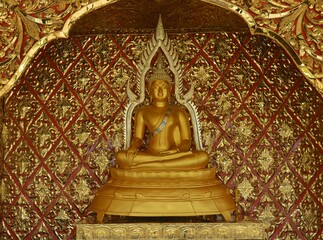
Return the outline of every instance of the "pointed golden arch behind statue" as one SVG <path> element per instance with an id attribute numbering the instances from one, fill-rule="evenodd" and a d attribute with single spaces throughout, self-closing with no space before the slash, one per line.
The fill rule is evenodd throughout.
<path id="1" fill-rule="evenodd" d="M 183 93 L 183 86 L 182 79 L 183 71 L 180 66 L 178 56 L 176 50 L 173 46 L 167 34 L 164 30 L 161 15 L 159 19 L 155 34 L 152 37 L 148 44 L 148 46 L 143 53 L 141 58 L 141 62 L 138 66 L 139 74 L 136 85 L 139 92 L 139 96 L 132 92 L 129 86 L 129 80 L 127 86 L 127 92 L 130 102 L 125 113 L 125 145 L 126 150 L 130 146 L 131 138 L 131 130 L 132 128 L 130 119 L 133 114 L 134 108 L 145 100 L 145 79 L 148 71 L 151 67 L 152 58 L 160 51 L 164 54 L 169 65 L 169 70 L 174 74 L 175 93 L 176 101 L 180 104 L 186 107 L 189 112 L 191 119 L 193 129 L 195 146 L 199 150 L 203 149 L 199 123 L 197 109 L 191 100 L 193 96 L 194 87 L 193 83 L 187 93 Z"/>
<path id="2" fill-rule="evenodd" d="M 266 27 L 259 27 L 256 22 L 257 14 L 251 15 L 244 9 L 245 7 L 236 5 L 235 1 L 213 0 L 200 0 L 210 4 L 215 5 L 233 12 L 241 16 L 248 25 L 251 33 L 258 35 L 263 35 L 272 39 L 285 49 L 291 57 L 299 69 L 303 74 L 314 86 L 322 95 L 323 89 L 322 77 L 323 73 L 318 69 L 314 69 L 317 61 L 323 61 L 322 55 L 314 56 L 309 46 L 302 46 L 306 51 L 308 57 L 314 59 L 314 61 L 310 60 L 305 62 L 300 59 L 301 54 L 304 55 L 302 52 L 296 53 L 293 46 L 288 43 L 286 38 Z M 71 15 L 65 20 L 63 28 L 59 31 L 53 32 L 44 36 L 33 44 L 31 48 L 24 53 L 11 57 L 16 59 L 21 58 L 20 65 L 16 67 L 14 61 L 11 59 L 4 60 L 3 65 L 7 65 L 14 73 L 10 76 L 0 79 L 1 86 L 0 87 L 0 98 L 11 90 L 23 75 L 38 52 L 50 42 L 56 39 L 63 38 L 68 38 L 70 29 L 75 23 L 79 19 L 93 11 L 97 10 L 111 4 L 118 2 L 118 0 L 98 0 L 79 9 L 73 9 L 72 4 L 70 10 Z M 284 20 L 283 16 L 280 16 L 281 20 L 280 21 Z M 41 19 L 36 23 L 40 24 Z M 259 10 L 259 17 L 261 14 Z M 6 49 L 10 47 L 9 44 Z M 13 62 L 12 64 L 6 62 Z M 293 12 L 291 9 L 291 15 Z M 312 73 L 316 72 L 315 75 Z"/>

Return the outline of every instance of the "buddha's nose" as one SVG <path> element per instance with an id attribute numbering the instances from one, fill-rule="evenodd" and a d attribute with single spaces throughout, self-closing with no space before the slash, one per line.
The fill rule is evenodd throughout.
<path id="1" fill-rule="evenodd" d="M 163 89 L 160 87 L 159 86 L 158 93 L 160 93 L 161 94 Z"/>

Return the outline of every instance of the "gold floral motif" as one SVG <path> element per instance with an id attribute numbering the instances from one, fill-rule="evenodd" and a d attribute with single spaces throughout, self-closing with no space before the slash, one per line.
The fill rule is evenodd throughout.
<path id="1" fill-rule="evenodd" d="M 268 168 L 272 166 L 274 160 L 272 155 L 270 151 L 268 149 L 264 149 L 260 155 L 258 159 L 258 160 L 260 163 L 263 169 L 265 170 L 270 169 Z"/>
<path id="2" fill-rule="evenodd" d="M 283 167 L 275 181 L 271 186 L 272 190 L 275 194 L 279 200 L 281 204 L 285 209 L 287 212 L 293 204 L 294 204 L 298 197 L 298 196 L 302 190 L 302 186 L 299 184 L 297 184 L 296 178 L 291 171 L 287 166 L 283 166 Z"/>
<path id="3" fill-rule="evenodd" d="M 299 210 L 294 212 L 293 217 L 299 217 L 299 221 L 300 221 L 302 225 L 301 228 L 302 232 L 303 232 L 310 236 L 320 228 L 321 216 L 321 211 L 320 207 L 316 201 L 309 195 L 311 194 L 306 194 L 301 202 Z"/>
<path id="4" fill-rule="evenodd" d="M 88 129 L 83 125 L 80 126 L 79 125 L 75 132 L 75 142 L 77 146 L 79 146 L 85 143 L 86 143 L 90 136 L 90 133 Z"/>
<path id="5" fill-rule="evenodd" d="M 244 111 L 241 111 L 239 116 L 236 118 L 234 123 L 228 123 L 227 125 L 228 131 L 229 129 L 230 134 L 237 144 L 242 151 L 245 152 L 249 149 L 251 143 L 254 138 L 257 135 L 258 129 L 251 120 L 250 117 L 247 112 L 243 110 Z"/>
<path id="6" fill-rule="evenodd" d="M 214 129 L 210 129 L 203 125 L 202 128 L 202 135 L 203 143 L 205 147 L 205 149 L 210 155 L 210 153 L 212 150 L 213 144 L 215 140 L 215 136 Z"/>
<path id="7" fill-rule="evenodd" d="M 89 197 L 90 191 L 90 190 L 87 183 L 85 179 L 81 179 L 75 186 L 75 190 L 79 199 L 83 199 L 87 198 L 88 195 Z"/>
<path id="8" fill-rule="evenodd" d="M 18 200 L 15 204 L 12 214 L 16 217 L 15 221 L 12 223 L 14 230 L 15 228 L 16 233 L 19 237 L 20 238 L 25 238 L 28 233 L 32 228 L 35 224 L 31 219 L 35 216 L 35 214 L 32 210 L 30 205 L 26 199 L 23 195 L 21 195 Z"/>
<path id="9" fill-rule="evenodd" d="M 50 194 L 50 191 L 48 187 L 48 184 L 43 182 L 39 182 L 38 184 L 37 182 L 35 187 L 36 187 L 35 191 L 39 197 L 40 203 L 43 203 L 45 198 Z"/>
<path id="10" fill-rule="evenodd" d="M 58 156 L 54 159 L 56 159 L 57 167 L 57 172 L 59 173 L 63 173 L 68 165 L 69 165 L 69 161 L 67 161 L 68 157 L 69 156 L 65 153 L 62 155 L 56 155 Z"/>
<path id="11" fill-rule="evenodd" d="M 111 166 L 114 166 L 115 162 L 114 163 L 115 158 L 114 153 L 115 152 L 115 148 L 114 144 L 112 145 L 115 142 L 108 139 L 108 140 L 103 139 L 101 135 L 100 137 L 93 142 L 88 148 L 85 158 L 91 168 L 95 173 L 101 180 L 102 182 L 106 182 L 107 179 L 109 175 L 109 170 Z"/>
<path id="12" fill-rule="evenodd" d="M 293 187 L 292 187 L 290 182 L 288 178 L 285 178 L 281 184 L 279 188 L 280 192 L 281 191 L 285 198 L 288 198 L 289 195 L 292 194 L 293 190 Z"/>
<path id="13" fill-rule="evenodd" d="M 40 236 L 46 236 L 48 230 L 47 230 L 45 225 L 43 221 L 38 228 L 35 235 Z"/>
<path id="14" fill-rule="evenodd" d="M 219 115 L 224 115 L 229 111 L 230 111 L 231 106 L 230 97 L 232 97 L 232 93 L 231 96 L 228 94 L 222 93 L 219 97 L 216 102 L 216 107 L 219 111 Z"/>
<path id="15" fill-rule="evenodd" d="M 289 139 L 289 138 L 293 137 L 293 131 L 290 126 L 286 123 L 283 123 L 281 127 L 278 131 L 279 135 L 283 138 L 285 139 Z"/>
<path id="16" fill-rule="evenodd" d="M 120 99 L 122 99 L 126 97 L 126 83 L 127 83 L 129 79 L 135 79 L 136 77 L 135 73 L 136 69 L 132 68 L 123 58 L 119 58 L 116 63 L 115 63 L 111 72 L 106 80 L 109 84 L 114 84 L 117 90 L 116 93 Z"/>
<path id="17" fill-rule="evenodd" d="M 108 157 L 105 151 L 97 151 L 99 152 L 92 154 L 94 155 L 93 158 L 95 162 L 96 162 L 99 167 L 100 170 L 102 171 L 108 167 L 108 160 L 107 156 Z"/>
<path id="18" fill-rule="evenodd" d="M 250 137 L 252 132 L 249 126 L 248 122 L 244 121 L 246 122 L 239 122 L 242 124 L 237 128 L 237 132 L 239 139 L 240 137 L 242 141 L 246 140 Z"/>
<path id="19" fill-rule="evenodd" d="M 232 172 L 232 161 L 227 154 L 226 155 L 224 151 L 220 151 L 216 157 L 216 159 L 224 172 L 229 173 L 231 170 Z"/>
<path id="20" fill-rule="evenodd" d="M 309 211 L 308 209 L 304 215 L 304 218 L 306 223 L 306 227 L 309 228 L 313 228 L 313 226 L 316 220 L 318 220 L 317 218 L 318 216 L 314 214 L 312 210 L 309 209 Z"/>
<path id="21" fill-rule="evenodd" d="M 121 71 L 116 69 L 115 68 L 112 72 L 112 77 L 115 79 L 116 83 L 116 87 L 120 87 L 119 88 L 125 85 L 125 83 L 129 80 L 129 76 L 123 72 L 122 68 Z"/>
<path id="22" fill-rule="evenodd" d="M 272 208 L 268 206 L 266 206 L 261 214 L 260 213 L 259 219 L 263 222 L 267 222 L 267 223 L 274 219 L 275 219 L 275 217 L 272 212 Z"/>
<path id="23" fill-rule="evenodd" d="M 49 213 L 52 217 L 52 221 L 49 223 L 55 234 L 58 234 L 62 236 L 62 238 L 66 238 L 66 236 L 70 235 L 71 230 L 69 228 L 73 227 L 70 224 L 71 218 L 75 218 L 79 220 L 79 219 L 75 213 L 73 207 L 66 199 L 66 197 L 60 197 L 57 202 L 55 206 L 49 211 Z M 44 235 L 48 237 L 48 233 Z M 47 232 L 49 231 L 46 228 Z"/>
<path id="24" fill-rule="evenodd" d="M 77 206 L 81 211 L 85 210 L 85 209 L 89 203 L 90 200 L 89 197 L 91 193 L 90 187 L 91 181 L 89 177 L 89 173 L 85 167 L 81 167 L 81 169 L 79 170 L 77 175 L 70 186 L 68 191 L 69 195 L 73 198 L 75 203 Z"/>
<path id="25" fill-rule="evenodd" d="M 244 179 L 243 182 L 242 182 L 238 185 L 238 189 L 243 198 L 247 199 L 252 196 L 252 194 L 254 187 L 253 187 L 248 179 Z"/>
<path id="26" fill-rule="evenodd" d="M 322 165 L 322 161 L 320 161 L 320 156 L 316 156 L 315 151 L 311 148 L 313 147 L 307 147 L 306 149 L 302 150 L 300 150 L 301 152 L 295 156 L 294 160 L 294 164 L 296 165 L 303 177 L 308 184 L 312 177 L 315 173 L 317 168 L 321 165 Z"/>
<path id="27" fill-rule="evenodd" d="M 219 70 L 223 71 L 228 64 L 233 55 L 233 53 L 237 50 L 238 46 L 231 42 L 230 42 L 228 37 L 228 33 L 224 32 L 222 32 L 220 36 L 216 36 L 209 41 L 205 49 L 205 51 L 209 54 L 213 61 L 213 62 Z M 224 37 L 219 37 L 222 36 Z"/>
<path id="28" fill-rule="evenodd" d="M 210 66 L 207 70 L 205 67 L 201 66 L 199 68 L 198 66 L 197 72 L 196 70 L 194 76 L 197 80 L 198 78 L 198 82 L 202 85 L 206 85 L 204 84 L 210 85 L 210 83 L 208 81 L 210 77 L 210 72 L 214 71 L 212 70 L 214 69 L 210 69 Z"/>

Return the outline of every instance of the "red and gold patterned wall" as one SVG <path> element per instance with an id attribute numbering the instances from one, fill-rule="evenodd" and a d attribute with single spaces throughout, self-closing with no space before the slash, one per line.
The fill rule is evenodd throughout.
<path id="1" fill-rule="evenodd" d="M 211 164 L 218 167 L 220 177 L 233 193 L 237 188 L 239 204 L 239 220 L 258 220 L 264 222 L 268 239 L 322 239 L 322 189 L 323 173 L 322 118 L 323 112 L 322 95 L 302 76 L 282 49 L 269 38 L 247 34 L 219 33 L 195 34 L 171 34 L 171 40 L 179 54 L 181 64 L 185 71 L 184 84 L 188 88 L 192 81 L 196 86 L 194 100 L 200 112 L 204 145 L 212 157 Z M 74 239 L 76 232 L 76 224 L 85 219 L 85 211 L 96 189 L 106 181 L 109 167 L 114 164 L 114 151 L 123 147 L 123 112 L 128 100 L 125 90 L 127 79 L 134 80 L 137 72 L 136 64 L 150 35 L 100 35 L 96 36 L 78 36 L 52 42 L 38 54 L 27 73 L 9 94 L 4 97 L 1 115 L 2 126 L 1 175 L 2 182 L 1 223 L 1 239 Z"/>

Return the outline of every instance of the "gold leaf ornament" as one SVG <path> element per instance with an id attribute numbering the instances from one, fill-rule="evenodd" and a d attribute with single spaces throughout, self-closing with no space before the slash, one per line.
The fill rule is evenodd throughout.
<path id="1" fill-rule="evenodd" d="M 17 7 L 16 9 L 15 7 L 15 11 L 17 15 L 24 24 L 24 26 L 28 35 L 34 39 L 37 40 L 41 39 L 40 38 L 40 27 L 34 22 L 33 22 L 26 17 L 27 15 L 27 14 Z"/>
<path id="2" fill-rule="evenodd" d="M 279 25 L 279 32 L 282 32 L 287 31 L 285 32 L 292 31 L 293 29 L 293 20 L 296 19 L 297 19 L 296 32 L 297 34 L 301 33 L 301 31 L 300 27 L 301 27 L 304 15 L 305 12 L 308 7 L 307 4 L 303 3 L 288 11 L 286 12 L 290 14 L 289 15 L 282 19 Z"/>
<path id="3" fill-rule="evenodd" d="M 18 4 L 16 0 L 5 0 L 2 2 L 6 3 L 9 9 L 14 7 L 17 6 L 18 6 Z"/>

